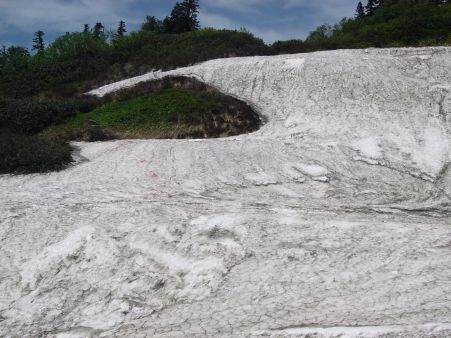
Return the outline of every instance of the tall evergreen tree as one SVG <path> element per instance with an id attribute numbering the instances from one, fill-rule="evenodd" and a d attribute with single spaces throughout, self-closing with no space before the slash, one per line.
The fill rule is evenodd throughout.
<path id="1" fill-rule="evenodd" d="M 96 38 L 104 38 L 105 36 L 104 27 L 102 23 L 101 22 L 97 22 L 94 27 L 93 32 L 93 36 Z"/>
<path id="2" fill-rule="evenodd" d="M 181 3 L 184 7 L 186 12 L 185 14 L 186 26 L 185 26 L 188 32 L 189 31 L 198 30 L 200 26 L 197 16 L 199 12 L 200 5 L 198 0 L 185 0 Z"/>
<path id="3" fill-rule="evenodd" d="M 362 2 L 359 2 L 357 6 L 356 13 L 356 17 L 359 18 L 364 18 L 365 16 L 365 10 L 363 5 Z"/>
<path id="4" fill-rule="evenodd" d="M 366 12 L 365 14 L 368 16 L 373 16 L 376 10 L 377 6 L 376 1 L 378 0 L 368 0 L 368 3 L 365 8 Z"/>
<path id="5" fill-rule="evenodd" d="M 125 34 L 127 32 L 125 22 L 121 20 L 117 29 L 117 31 L 113 34 L 112 41 L 114 43 L 118 42 Z"/>
<path id="6" fill-rule="evenodd" d="M 123 37 L 126 32 L 127 32 L 126 27 L 126 25 L 124 21 L 120 21 L 116 34 L 116 37 Z"/>
<path id="7" fill-rule="evenodd" d="M 37 51 L 39 53 L 43 52 L 45 49 L 45 45 L 43 37 L 45 35 L 43 31 L 39 30 L 36 33 L 35 31 L 34 37 L 32 41 L 33 42 L 32 49 Z"/>
<path id="8" fill-rule="evenodd" d="M 185 0 L 181 3 L 177 2 L 172 11 L 170 16 L 165 18 L 163 22 L 164 30 L 168 33 L 182 33 L 192 31 L 199 29 L 199 22 L 197 18 L 197 14 L 199 13 L 199 4 L 198 0 Z"/>
<path id="9" fill-rule="evenodd" d="M 376 9 L 377 9 L 382 6 L 383 6 L 384 2 L 384 0 L 375 0 L 375 5 Z"/>
<path id="10" fill-rule="evenodd" d="M 90 33 L 90 28 L 89 24 L 84 24 L 84 28 L 83 33 L 87 34 L 85 33 Z"/>

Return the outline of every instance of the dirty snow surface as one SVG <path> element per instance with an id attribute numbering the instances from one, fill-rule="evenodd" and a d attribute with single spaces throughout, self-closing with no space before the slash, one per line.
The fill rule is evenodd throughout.
<path id="1" fill-rule="evenodd" d="M 428 48 L 321 52 L 309 54 L 217 60 L 169 72 L 157 72 L 97 89 L 93 94 L 100 95 L 143 81 L 173 75 L 189 75 L 249 103 L 261 114 L 266 124 L 256 133 L 224 139 L 196 140 L 124 140 L 100 143 L 79 143 L 78 163 L 63 172 L 41 175 L 0 177 L 0 337 L 451 337 L 451 168 L 450 164 L 451 106 L 451 48 Z"/>

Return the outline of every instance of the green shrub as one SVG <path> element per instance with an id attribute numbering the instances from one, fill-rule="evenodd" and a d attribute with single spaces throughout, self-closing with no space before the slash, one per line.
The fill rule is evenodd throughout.
<path id="1" fill-rule="evenodd" d="M 444 3 L 439 1 L 419 0 L 404 0 L 400 1 L 384 1 L 373 15 L 366 16 L 362 18 L 346 18 L 334 26 L 326 25 L 319 26 L 315 31 L 311 32 L 305 42 L 314 50 L 344 48 L 389 47 L 397 47 L 435 45 L 446 45 L 449 40 L 449 34 L 451 30 L 451 3 Z"/>
<path id="2" fill-rule="evenodd" d="M 87 98 L 76 101 L 49 101 L 45 102 L 28 99 L 4 100 L 0 100 L 0 129 L 5 129 L 17 132 L 30 134 L 39 132 L 54 123 L 60 123 L 75 115 L 78 112 L 87 112 L 95 108 L 96 100 L 93 98 Z"/>
<path id="3" fill-rule="evenodd" d="M 46 140 L 36 136 L 1 132 L 0 135 L 0 174 L 13 174 L 40 173 L 59 170 L 64 168 L 73 161 L 71 155 L 71 147 L 65 142 L 54 140 Z"/>
<path id="4" fill-rule="evenodd" d="M 272 47 L 276 54 L 284 54 L 303 53 L 311 51 L 311 50 L 310 46 L 303 41 L 302 40 L 292 39 L 293 40 L 281 41 L 277 41 L 272 44 Z"/>

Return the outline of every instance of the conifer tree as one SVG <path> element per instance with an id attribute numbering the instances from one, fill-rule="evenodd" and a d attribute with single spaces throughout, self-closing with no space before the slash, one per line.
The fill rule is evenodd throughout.
<path id="1" fill-rule="evenodd" d="M 34 37 L 32 41 L 33 42 L 32 49 L 37 51 L 39 53 L 43 52 L 45 49 L 45 45 L 43 37 L 45 35 L 43 31 L 39 30 L 36 33 L 35 31 Z"/>
<path id="2" fill-rule="evenodd" d="M 374 15 L 375 11 L 377 7 L 376 0 L 368 0 L 368 3 L 365 9 L 366 10 L 366 14 L 367 16 L 371 16 Z"/>
<path id="3" fill-rule="evenodd" d="M 198 12 L 199 14 L 199 1 L 197 0 L 185 0 L 181 3 L 184 7 L 186 12 L 185 15 L 186 23 L 186 27 L 187 31 L 198 30 L 200 26 L 197 17 Z"/>
<path id="4" fill-rule="evenodd" d="M 375 5 L 376 9 L 377 9 L 382 6 L 383 6 L 384 2 L 384 0 L 375 0 Z"/>
<path id="5" fill-rule="evenodd" d="M 177 2 L 172 11 L 170 16 L 165 18 L 163 22 L 165 32 L 170 33 L 181 33 L 193 31 L 199 29 L 199 22 L 197 18 L 197 15 L 199 11 L 199 4 L 198 0 L 185 0 L 181 3 Z"/>
<path id="6" fill-rule="evenodd" d="M 93 36 L 96 38 L 104 38 L 105 36 L 104 27 L 102 23 L 101 22 L 97 22 L 94 27 L 93 32 Z"/>
<path id="7" fill-rule="evenodd" d="M 84 24 L 84 28 L 83 33 L 87 34 L 85 33 L 90 33 L 90 28 L 89 24 Z"/>
<path id="8" fill-rule="evenodd" d="M 126 28 L 125 22 L 121 20 L 118 27 L 116 32 L 113 35 L 112 42 L 115 43 L 123 37 L 127 31 Z"/>
<path id="9" fill-rule="evenodd" d="M 365 17 L 365 10 L 363 5 L 362 2 L 359 2 L 357 6 L 356 13 L 356 17 L 361 19 Z"/>
<path id="10" fill-rule="evenodd" d="M 120 21 L 116 34 L 116 37 L 123 37 L 126 32 L 127 32 L 126 27 L 126 25 L 124 21 Z"/>

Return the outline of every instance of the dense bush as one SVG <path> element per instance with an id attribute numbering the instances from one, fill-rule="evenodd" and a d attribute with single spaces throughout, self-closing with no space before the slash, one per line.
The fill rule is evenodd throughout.
<path id="1" fill-rule="evenodd" d="M 0 132 L 0 174 L 4 174 L 11 173 L 15 174 L 36 173 L 40 173 L 62 169 L 72 161 L 71 152 L 71 147 L 66 143 L 55 140 L 45 140 L 36 136 L 9 133 L 7 132 Z"/>
<path id="2" fill-rule="evenodd" d="M 9 130 L 17 132 L 30 134 L 39 132 L 53 123 L 60 123 L 79 112 L 87 112 L 95 108 L 96 103 L 95 99 L 87 98 L 83 100 L 73 101 L 45 101 L 45 102 L 28 99 L 8 99 L 0 100 L 0 129 Z"/>
<path id="3" fill-rule="evenodd" d="M 114 46 L 115 59 L 124 61 L 127 60 L 130 66 L 135 67 L 135 71 L 139 71 L 139 67 L 146 66 L 153 69 L 169 69 L 189 65 L 206 60 L 225 57 L 270 54 L 271 50 L 262 40 L 255 37 L 251 34 L 247 32 L 225 30 L 205 29 L 182 34 L 155 34 L 144 31 L 133 33 Z"/>
<path id="4" fill-rule="evenodd" d="M 315 50 L 322 50 L 344 48 L 391 47 L 438 45 L 451 45 L 451 3 L 446 3 L 434 0 L 388 0 L 381 3 L 372 14 L 354 18 L 346 18 L 336 25 L 323 25 L 311 32 L 305 43 Z"/>
<path id="5" fill-rule="evenodd" d="M 291 39 L 293 40 L 281 41 L 277 41 L 272 44 L 272 48 L 276 54 L 286 54 L 303 53 L 312 51 L 312 48 L 308 44 L 301 40 L 297 39 Z"/>

